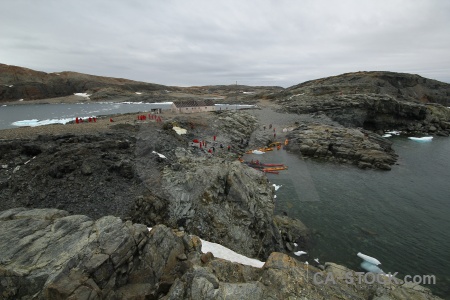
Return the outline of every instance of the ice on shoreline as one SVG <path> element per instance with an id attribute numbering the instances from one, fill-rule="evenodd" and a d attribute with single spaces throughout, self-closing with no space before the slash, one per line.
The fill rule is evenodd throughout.
<path id="1" fill-rule="evenodd" d="M 74 93 L 74 95 L 84 97 L 88 99 L 89 99 L 89 97 L 90 95 L 86 93 Z"/>
<path id="2" fill-rule="evenodd" d="M 21 127 L 28 126 L 33 127 L 45 125 L 54 124 L 65 124 L 69 122 L 74 120 L 74 118 L 63 118 L 61 119 L 52 119 L 40 120 L 36 119 L 26 120 L 16 121 L 10 124 L 14 126 Z"/>

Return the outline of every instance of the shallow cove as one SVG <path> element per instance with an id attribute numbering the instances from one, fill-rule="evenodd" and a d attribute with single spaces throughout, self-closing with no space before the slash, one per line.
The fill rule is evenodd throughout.
<path id="1" fill-rule="evenodd" d="M 304 160 L 283 150 L 270 152 L 260 155 L 247 155 L 245 159 L 258 159 L 263 162 L 272 163 L 284 163 L 290 167 L 278 175 L 271 174 L 267 175 L 271 182 L 282 186 L 276 193 L 276 213 L 286 212 L 289 216 L 299 218 L 310 228 L 316 231 L 315 242 L 308 259 L 319 258 L 321 263 L 329 261 L 345 265 L 355 270 L 360 270 L 361 259 L 355 255 L 359 252 L 375 257 L 381 261 L 383 271 L 392 273 L 399 272 L 400 278 L 406 275 L 436 275 L 438 284 L 426 286 L 442 297 L 450 297 L 449 253 L 450 245 L 450 186 L 448 182 L 450 175 L 450 139 L 437 137 L 427 143 L 419 143 L 403 137 L 395 137 L 393 147 L 399 156 L 398 165 L 393 166 L 392 171 L 361 170 L 353 166 L 314 161 L 309 159 Z"/>

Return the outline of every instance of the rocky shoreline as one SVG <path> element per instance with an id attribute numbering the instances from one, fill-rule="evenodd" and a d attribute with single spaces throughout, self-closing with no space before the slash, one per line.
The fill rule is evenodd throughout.
<path id="1" fill-rule="evenodd" d="M 163 122 L 137 120 L 135 114 L 116 115 L 112 124 L 107 117 L 99 118 L 97 123 L 54 125 L 0 131 L 0 238 L 4 242 L 0 243 L 0 293 L 4 299 L 51 299 L 56 298 L 83 299 L 224 299 L 229 297 L 243 299 L 414 299 L 439 299 L 420 286 L 367 284 L 349 285 L 342 278 L 343 272 L 354 272 L 330 262 L 318 267 L 305 264 L 306 256 L 296 257 L 293 252 L 310 248 L 311 233 L 300 220 L 274 215 L 274 189 L 264 174 L 237 161 L 246 151 L 266 146 L 275 141 L 287 141 L 286 150 L 301 157 L 350 164 L 363 169 L 390 170 L 398 159 L 389 141 L 381 136 L 386 129 L 400 129 L 412 134 L 427 134 L 448 136 L 450 132 L 450 110 L 442 105 L 407 101 L 417 89 L 400 97 L 381 93 L 385 89 L 392 92 L 390 86 L 372 90 L 353 90 L 345 84 L 323 85 L 324 81 L 307 83 L 284 90 L 269 88 L 270 94 L 257 94 L 259 110 L 188 114 L 163 113 Z M 215 258 L 211 253 L 202 253 L 200 238 L 225 246 L 241 254 L 265 261 L 264 267 L 259 269 Z M 334 285 L 321 285 L 312 281 L 313 276 L 321 272 L 332 273 L 341 280 Z M 215 91 L 198 88 L 195 93 L 209 95 Z M 160 86 L 149 86 L 153 93 L 163 93 Z M 187 134 L 178 134 L 173 127 L 186 128 Z M 186 96 L 182 90 L 173 91 L 178 99 Z M 102 88 L 96 92 L 100 96 L 110 90 Z M 153 227 L 149 234 L 146 227 Z M 201 145 L 194 140 L 205 141 Z M 251 96 L 248 101 L 257 101 Z"/>
<path id="2" fill-rule="evenodd" d="M 416 285 L 391 284 L 387 285 L 376 283 L 370 285 L 357 283 L 357 274 L 343 266 L 327 263 L 323 270 L 302 263 L 282 253 L 272 252 L 261 268 L 235 263 L 215 257 L 211 252 L 202 253 L 202 241 L 196 236 L 161 225 L 154 226 L 149 233 L 147 226 L 126 221 L 114 216 L 106 216 L 96 220 L 82 215 L 69 215 L 66 211 L 54 209 L 32 209 L 16 208 L 0 212 L 0 239 L 9 243 L 0 243 L 0 288 L 2 299 L 287 299 L 376 299 L 438 299 L 426 289 Z M 348 275 L 355 279 L 356 284 L 347 284 Z M 333 277 L 334 284 L 322 284 L 326 279 Z"/>

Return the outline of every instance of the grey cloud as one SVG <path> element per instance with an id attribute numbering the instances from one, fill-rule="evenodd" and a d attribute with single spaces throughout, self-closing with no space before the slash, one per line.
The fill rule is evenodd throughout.
<path id="1" fill-rule="evenodd" d="M 120 77 L 173 85 L 229 84 L 237 80 L 243 84 L 260 84 L 289 86 L 306 80 L 360 70 L 387 70 L 401 72 L 414 72 L 423 76 L 450 82 L 450 62 L 447 54 L 450 47 L 450 4 L 444 1 L 434 0 L 421 2 L 404 0 L 360 1 L 353 0 L 283 1 L 260 0 L 219 2 L 202 0 L 182 1 L 91 1 L 83 3 L 44 0 L 39 2 L 29 1 L 10 1 L 3 4 L 5 18 L 0 19 L 0 33 L 2 38 L 0 52 L 1 62 L 48 71 L 72 70 L 91 74 Z M 27 53 L 34 50 L 35 57 L 32 61 Z"/>

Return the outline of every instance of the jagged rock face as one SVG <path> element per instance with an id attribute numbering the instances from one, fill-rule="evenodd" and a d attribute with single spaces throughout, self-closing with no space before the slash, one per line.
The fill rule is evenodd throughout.
<path id="1" fill-rule="evenodd" d="M 238 252 L 248 256 L 265 258 L 273 251 L 279 251 L 283 250 L 281 237 L 272 220 L 274 205 L 273 190 L 264 174 L 243 165 L 238 161 L 233 162 L 205 157 L 196 157 L 189 151 L 179 147 L 175 152 L 176 159 L 168 166 L 161 167 L 161 178 L 158 183 L 152 175 L 143 180 L 151 187 L 160 186 L 152 190 L 160 192 L 148 197 L 141 199 L 140 208 L 136 210 L 140 218 L 147 218 L 148 222 L 163 222 L 173 227 L 182 227 L 188 231 L 209 240 L 223 244 Z M 150 221 L 151 216 L 156 217 Z"/>
<path id="2" fill-rule="evenodd" d="M 70 215 L 65 211 L 53 209 L 41 209 L 27 210 L 22 207 L 0 212 L 0 295 L 2 299 L 171 299 L 295 299 L 303 297 L 311 299 L 331 299 L 344 297 L 348 299 L 419 299 L 440 299 L 431 295 L 427 289 L 417 286 L 366 284 L 348 284 L 342 274 L 353 271 L 341 266 L 327 263 L 325 272 L 297 261 L 293 258 L 281 253 L 273 252 L 261 269 L 234 263 L 201 253 L 201 242 L 198 237 L 172 230 L 163 225 L 157 225 L 149 233 L 146 226 L 123 221 L 116 217 L 108 216 L 96 220 L 80 215 Z M 324 280 L 329 272 L 335 280 L 335 284 L 318 284 L 314 279 Z"/>

